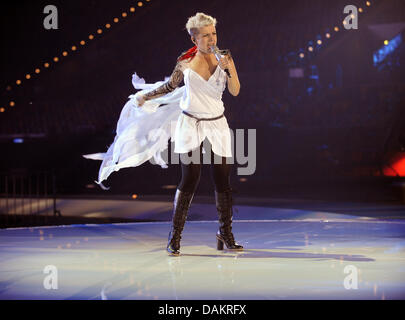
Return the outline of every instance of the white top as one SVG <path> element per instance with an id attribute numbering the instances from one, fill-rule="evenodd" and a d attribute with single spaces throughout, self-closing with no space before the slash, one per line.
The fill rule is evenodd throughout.
<path id="1" fill-rule="evenodd" d="M 226 74 L 218 65 L 208 82 L 184 63 L 183 67 L 184 81 L 185 85 L 177 88 L 172 92 L 157 98 L 145 101 L 142 107 L 138 107 L 136 97 L 157 88 L 165 83 L 168 79 L 151 84 L 147 83 L 135 73 L 132 78 L 133 86 L 141 91 L 129 96 L 129 100 L 122 109 L 117 125 L 116 135 L 114 141 L 109 147 L 106 153 L 99 153 L 83 155 L 86 159 L 102 160 L 97 183 L 104 187 L 101 182 L 107 179 L 110 174 L 123 168 L 139 166 L 153 157 L 155 162 L 163 168 L 167 168 L 167 164 L 161 155 L 168 147 L 168 139 L 175 142 L 175 153 L 186 153 L 199 147 L 206 137 L 210 142 L 214 153 L 220 156 L 232 157 L 231 140 L 230 130 L 225 116 L 217 120 L 209 121 L 200 121 L 197 126 L 197 120 L 182 113 L 183 109 L 197 118 L 214 118 L 223 114 L 224 110 L 222 95 L 226 85 Z"/>
<path id="2" fill-rule="evenodd" d="M 183 95 L 180 101 L 180 108 L 185 111 L 199 118 L 214 118 L 222 115 L 225 110 L 222 97 L 227 82 L 226 73 L 217 65 L 215 71 L 207 81 L 191 68 L 187 67 L 183 69 L 185 88 Z M 206 137 L 212 145 L 212 151 L 219 156 L 228 157 L 232 157 L 231 138 L 229 126 L 225 116 L 216 120 L 204 121 L 200 121 L 197 127 L 197 120 L 181 113 L 177 122 L 174 139 L 175 143 L 174 153 L 186 153 L 199 147 Z"/>

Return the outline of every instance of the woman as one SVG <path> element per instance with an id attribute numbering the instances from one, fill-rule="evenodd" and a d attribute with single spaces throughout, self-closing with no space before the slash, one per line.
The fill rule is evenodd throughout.
<path id="1" fill-rule="evenodd" d="M 231 165 L 227 163 L 226 158 L 232 157 L 231 138 L 228 124 L 224 115 L 224 106 L 222 100 L 222 94 L 226 85 L 232 96 L 238 96 L 240 89 L 240 85 L 234 61 L 229 53 L 217 61 L 213 48 L 217 45 L 216 18 L 198 12 L 195 16 L 189 18 L 186 27 L 191 39 L 195 46 L 180 56 L 172 74 L 168 81 L 147 85 L 135 74 L 133 81 L 135 88 L 145 89 L 133 96 L 122 111 L 117 129 L 117 137 L 106 154 L 86 156 L 87 158 L 104 160 L 99 175 L 99 183 L 111 173 L 125 167 L 139 165 L 155 154 L 155 160 L 162 162 L 159 156 L 168 138 L 173 136 L 169 131 L 169 120 L 177 120 L 174 134 L 175 148 L 174 152 L 179 153 L 182 160 L 185 155 L 191 156 L 194 151 L 199 152 L 200 160 L 187 163 L 181 161 L 182 177 L 175 193 L 172 223 L 167 246 L 168 254 L 179 255 L 181 235 L 192 200 L 200 179 L 202 158 L 202 143 L 206 136 L 211 143 L 213 152 L 222 160 L 211 165 L 215 188 L 216 207 L 218 211 L 220 226 L 216 236 L 218 250 L 222 250 L 225 244 L 228 249 L 240 250 L 244 248 L 235 242 L 232 230 L 232 190 L 230 186 L 230 173 Z M 159 134 L 150 135 L 140 143 L 138 136 L 142 126 L 146 127 L 145 123 L 151 124 L 160 123 L 156 128 Z M 147 114 L 134 114 L 133 105 L 141 109 L 148 108 L 152 111 Z M 185 86 L 178 87 L 184 79 Z"/>

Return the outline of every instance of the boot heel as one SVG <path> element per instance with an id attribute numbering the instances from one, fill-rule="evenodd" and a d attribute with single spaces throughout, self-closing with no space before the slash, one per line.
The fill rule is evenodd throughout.
<path id="1" fill-rule="evenodd" d="M 217 238 L 217 250 L 223 250 L 224 246 L 224 244 L 221 240 Z"/>

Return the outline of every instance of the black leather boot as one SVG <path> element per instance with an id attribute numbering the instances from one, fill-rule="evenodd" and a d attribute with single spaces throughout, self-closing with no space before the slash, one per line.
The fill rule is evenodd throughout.
<path id="1" fill-rule="evenodd" d="M 180 255 L 180 244 L 181 236 L 187 216 L 188 211 L 193 198 L 194 193 L 187 192 L 183 192 L 178 189 L 176 191 L 173 208 L 172 228 L 169 234 L 167 248 L 168 253 L 172 255 Z"/>
<path id="2" fill-rule="evenodd" d="M 223 250 L 225 243 L 227 249 L 238 250 L 243 250 L 243 246 L 236 243 L 232 232 L 232 222 L 233 212 L 232 208 L 233 202 L 232 193 L 232 189 L 226 190 L 228 191 L 217 193 L 219 192 L 215 191 L 216 207 L 219 215 L 219 219 L 220 227 L 218 231 L 216 236 L 217 240 L 217 250 Z"/>

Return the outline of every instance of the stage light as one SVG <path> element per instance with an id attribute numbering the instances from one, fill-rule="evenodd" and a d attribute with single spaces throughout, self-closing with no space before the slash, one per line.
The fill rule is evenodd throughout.
<path id="1" fill-rule="evenodd" d="M 164 185 L 163 184 L 162 189 L 166 189 L 170 190 L 178 188 L 177 187 L 177 185 Z"/>
<path id="2" fill-rule="evenodd" d="M 405 175 L 405 152 L 399 152 L 394 155 L 391 158 L 388 163 L 384 165 L 383 170 L 383 172 L 385 176 L 399 177 L 404 177 Z"/>
<path id="3" fill-rule="evenodd" d="M 330 33 L 326 33 L 325 37 L 326 35 L 326 38 L 330 39 L 329 38 L 331 37 Z"/>
<path id="4" fill-rule="evenodd" d="M 357 10 L 361 13 L 363 12 L 363 9 L 361 7 Z"/>
<path id="5" fill-rule="evenodd" d="M 301 52 L 299 55 L 299 56 L 301 59 L 304 58 L 305 54 Z"/>
<path id="6" fill-rule="evenodd" d="M 138 197 L 137 194 L 133 194 L 131 197 L 133 198 L 131 199 L 136 199 Z"/>
<path id="7" fill-rule="evenodd" d="M 318 39 L 320 40 L 317 40 L 317 44 L 320 45 L 322 44 L 322 40 Z"/>
<path id="8" fill-rule="evenodd" d="M 334 28 L 335 33 L 336 32 L 340 31 L 339 30 L 339 29 L 336 25 Z"/>
<path id="9" fill-rule="evenodd" d="M 138 7 L 142 7 L 144 5 L 142 1 L 138 1 L 137 4 Z M 133 6 L 128 9 L 132 12 L 132 13 L 136 11 L 136 7 Z M 122 12 L 122 17 L 125 18 L 128 16 L 128 12 Z M 87 37 L 91 40 L 95 39 L 94 35 L 91 34 Z M 102 34 L 103 30 L 101 28 L 97 30 L 97 34 Z M 61 54 L 65 57 L 69 54 L 66 50 Z M 77 48 L 77 47 L 72 45 L 71 50 L 76 52 Z M 58 63 L 59 59 L 59 58 L 54 56 L 53 61 Z M 108 23 L 104 26 L 108 29 L 111 28 L 111 24 Z M 46 62 L 44 65 L 45 68 L 49 68 L 50 64 Z M 83 39 L 80 43 L 83 47 L 86 43 Z M 28 74 L 24 77 L 26 77 L 26 79 L 30 79 L 32 75 Z M 19 85 L 22 83 L 21 80 L 16 80 L 16 84 Z M 35 73 L 38 74 L 40 73 L 40 69 L 36 68 L 38 69 L 35 69 Z M 114 18 L 114 22 L 117 23 L 119 22 L 119 18 Z M 6 89 L 7 91 L 11 91 L 11 86 L 7 86 Z M 146 2 L 150 2 L 150 0 L 146 0 Z"/>
<path id="10" fill-rule="evenodd" d="M 5 112 L 5 110 L 2 106 L 0 109 L 0 112 Z"/>
<path id="11" fill-rule="evenodd" d="M 384 40 L 384 45 L 388 45 L 389 43 L 389 41 L 388 40 Z"/>
<path id="12" fill-rule="evenodd" d="M 11 106 L 9 107 L 14 107 L 15 106 L 15 102 L 14 101 L 10 101 L 9 105 Z"/>
<path id="13" fill-rule="evenodd" d="M 311 46 L 309 46 L 308 49 L 311 53 L 313 51 L 313 47 Z"/>
<path id="14" fill-rule="evenodd" d="M 366 1 L 366 5 L 368 6 L 372 6 L 371 5 L 370 1 Z"/>

